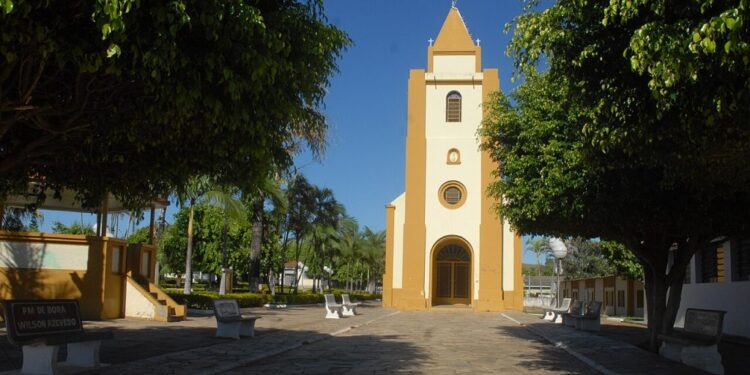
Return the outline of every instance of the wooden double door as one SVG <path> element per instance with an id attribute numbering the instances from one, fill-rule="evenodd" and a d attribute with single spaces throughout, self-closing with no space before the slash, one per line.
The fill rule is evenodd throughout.
<path id="1" fill-rule="evenodd" d="M 471 304 L 471 272 L 470 255 L 461 245 L 449 245 L 441 248 L 436 255 L 434 261 L 433 305 Z"/>

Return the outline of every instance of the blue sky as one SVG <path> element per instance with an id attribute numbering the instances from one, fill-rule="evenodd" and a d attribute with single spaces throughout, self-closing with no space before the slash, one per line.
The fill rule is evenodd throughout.
<path id="1" fill-rule="evenodd" d="M 349 214 L 357 218 L 361 226 L 382 230 L 385 226 L 385 205 L 398 196 L 404 189 L 405 144 L 407 111 L 407 83 L 410 69 L 426 69 L 428 39 L 435 39 L 451 6 L 451 0 L 327 0 L 326 13 L 330 22 L 347 32 L 355 44 L 345 52 L 339 63 L 340 72 L 333 77 L 325 102 L 325 109 L 330 125 L 328 150 L 320 162 L 315 162 L 306 154 L 299 155 L 295 162 L 312 183 L 333 189 L 337 199 L 345 205 Z M 501 88 L 506 92 L 511 89 L 512 62 L 504 53 L 511 35 L 503 32 L 505 25 L 521 12 L 523 4 L 520 0 L 460 0 L 457 5 L 474 39 L 481 39 L 483 68 L 499 68 Z M 48 229 L 54 221 L 80 221 L 80 214 L 63 214 L 49 212 L 45 214 L 43 229 Z M 86 214 L 84 222 L 93 223 L 96 219 Z M 168 222 L 176 210 L 172 206 L 168 211 Z M 533 257 L 526 255 L 524 261 L 533 261 Z"/>

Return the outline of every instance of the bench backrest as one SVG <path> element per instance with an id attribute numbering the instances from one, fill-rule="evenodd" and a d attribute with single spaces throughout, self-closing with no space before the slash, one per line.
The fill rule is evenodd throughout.
<path id="1" fill-rule="evenodd" d="M 325 294 L 325 303 L 328 305 L 333 305 L 337 304 L 335 298 L 336 297 L 332 294 Z"/>
<path id="2" fill-rule="evenodd" d="M 583 302 L 579 300 L 577 300 L 573 302 L 570 310 L 570 314 L 577 315 L 582 313 L 583 307 Z"/>
<path id="3" fill-rule="evenodd" d="M 593 301 L 588 303 L 586 307 L 586 311 L 585 315 L 588 317 L 599 317 L 601 314 L 601 307 L 602 303 L 598 301 Z"/>
<path id="4" fill-rule="evenodd" d="M 8 340 L 16 346 L 43 337 L 81 333 L 83 331 L 78 300 L 4 300 L 3 304 Z"/>
<path id="5" fill-rule="evenodd" d="M 237 301 L 234 299 L 214 299 L 213 301 L 215 318 L 219 319 L 240 317 L 241 315 Z"/>
<path id="6" fill-rule="evenodd" d="M 352 303 L 348 294 L 342 294 L 342 303 L 345 304 L 352 304 Z"/>
<path id="7" fill-rule="evenodd" d="M 564 298 L 560 307 L 560 309 L 568 310 L 570 308 L 572 300 L 570 299 L 572 298 Z"/>
<path id="8" fill-rule="evenodd" d="M 723 330 L 723 319 L 726 311 L 688 308 L 686 311 L 684 327 L 684 331 L 695 334 L 707 336 L 719 339 Z"/>

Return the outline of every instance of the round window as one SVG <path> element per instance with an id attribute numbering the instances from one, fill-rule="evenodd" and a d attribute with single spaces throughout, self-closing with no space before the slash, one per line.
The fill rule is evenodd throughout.
<path id="1" fill-rule="evenodd" d="M 456 181 L 449 181 L 442 185 L 439 191 L 439 199 L 443 205 L 447 208 L 453 209 L 461 207 L 464 203 L 466 198 L 466 190 L 464 186 L 460 183 Z"/>

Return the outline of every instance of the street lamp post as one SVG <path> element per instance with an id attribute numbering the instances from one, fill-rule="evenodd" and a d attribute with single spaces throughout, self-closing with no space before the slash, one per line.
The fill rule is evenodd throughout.
<path id="1" fill-rule="evenodd" d="M 549 240 L 550 249 L 552 249 L 552 253 L 555 259 L 555 266 L 557 277 L 557 287 L 556 306 L 560 307 L 561 303 L 560 302 L 560 276 L 562 272 L 562 260 L 567 254 L 567 248 L 565 244 L 561 239 L 557 238 L 553 238 Z"/>

